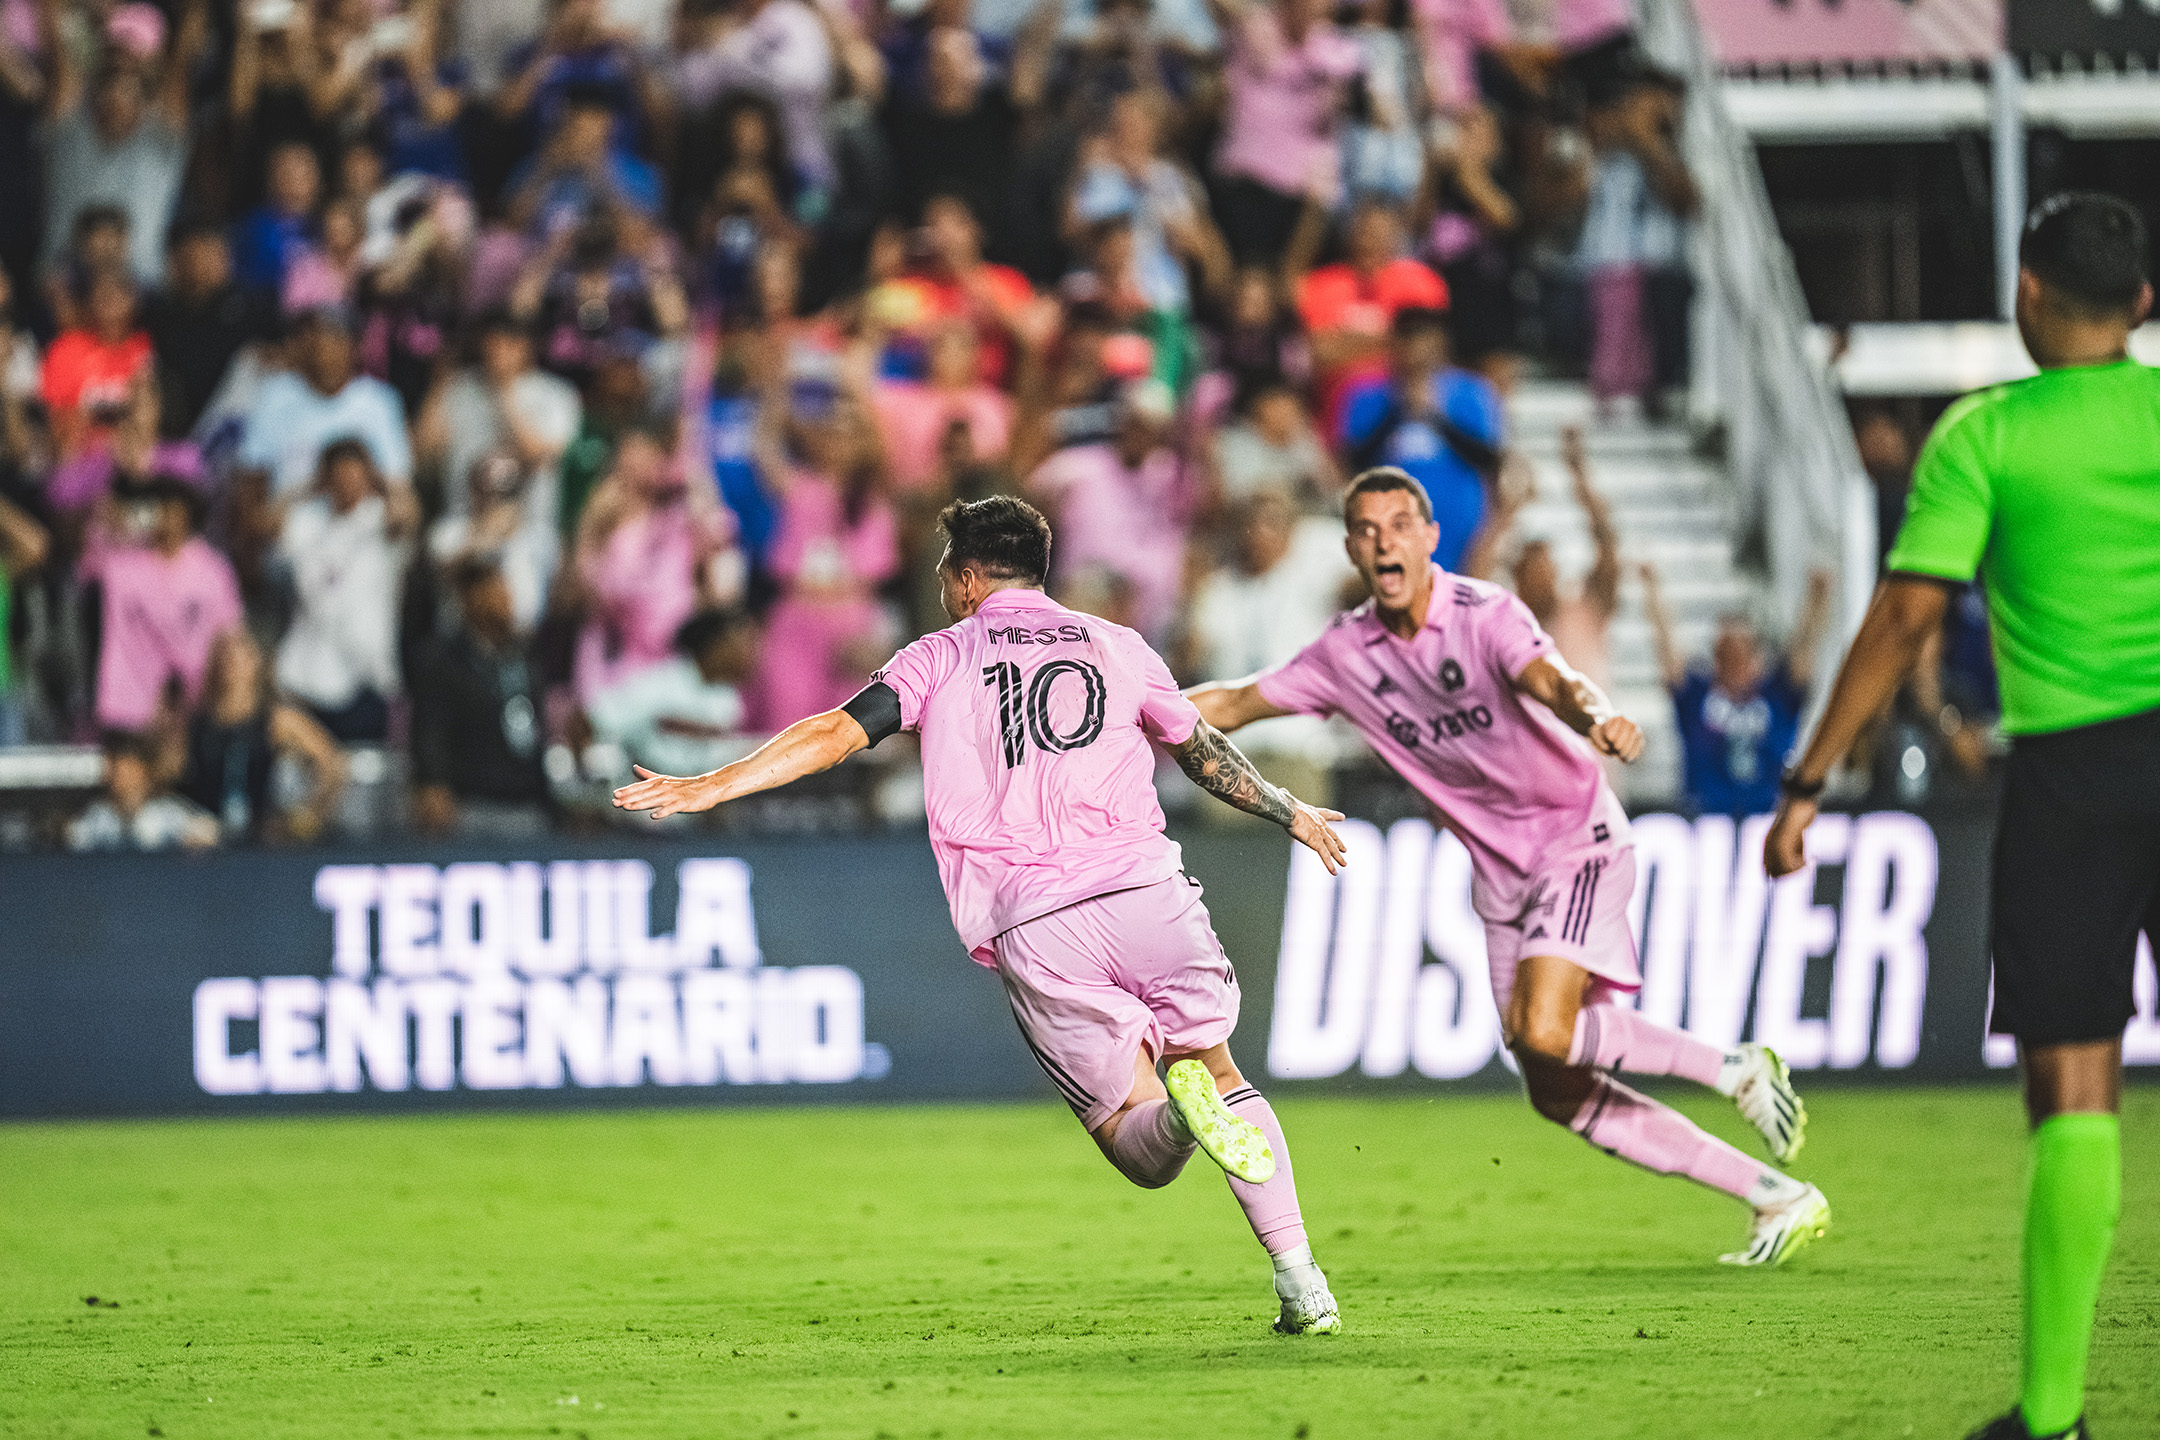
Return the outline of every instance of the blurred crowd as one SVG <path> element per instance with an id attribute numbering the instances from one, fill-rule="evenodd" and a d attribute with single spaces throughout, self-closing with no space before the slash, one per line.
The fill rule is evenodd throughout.
<path id="1" fill-rule="evenodd" d="M 1683 87 L 1638 48 L 1619 0 L 895 0 L 0 0 L 0 671 L 0 745 L 101 743 L 107 792 L 67 833 L 82 848 L 307 839 L 336 825 L 350 785 L 393 775 L 400 814 L 430 833 L 512 836 L 605 819 L 604 796 L 630 769 L 705 770 L 850 694 L 897 645 L 937 625 L 933 516 L 951 498 L 1015 491 L 1051 514 L 1060 597 L 1140 630 L 1190 680 L 1231 677 L 1286 657 L 1352 595 L 1336 518 L 1344 476 L 1375 462 L 1403 465 L 1432 491 L 1448 567 L 1521 576 L 1560 626 L 1611 615 L 1618 560 L 1565 597 L 1532 546 L 1501 546 L 1513 508 L 1507 399 L 1525 365 L 1586 376 L 1603 415 L 1656 412 L 1687 371 L 1686 225 L 1699 202 L 1676 142 Z M 1288 719 L 1250 738 L 1280 769 L 1331 764 L 1328 736 Z"/>

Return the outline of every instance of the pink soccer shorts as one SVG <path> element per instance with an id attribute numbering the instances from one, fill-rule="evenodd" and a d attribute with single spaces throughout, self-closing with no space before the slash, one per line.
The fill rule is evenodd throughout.
<path id="1" fill-rule="evenodd" d="M 1096 896 L 1015 926 L 994 939 L 995 963 L 1020 1030 L 1041 1066 L 1089 1132 L 1120 1111 L 1132 1089 L 1137 1058 L 1143 1050 L 1156 1061 L 1202 1052 L 1229 1039 L 1239 1014 L 1240 994 L 1234 972 L 1214 932 L 1199 883 L 1181 874 L 1152 884 Z"/>
<path id="2" fill-rule="evenodd" d="M 1489 973 L 1495 1002 L 1503 1016 L 1507 1013 L 1519 964 L 1527 956 L 1549 956 L 1565 960 L 1592 974 L 1598 982 L 1585 1004 L 1641 988 L 1641 974 L 1627 911 L 1636 880 L 1633 846 L 1624 844 L 1575 851 L 1552 859 L 1521 885 L 1502 893 L 1479 878 L 1473 881 L 1472 904 L 1485 926 Z"/>

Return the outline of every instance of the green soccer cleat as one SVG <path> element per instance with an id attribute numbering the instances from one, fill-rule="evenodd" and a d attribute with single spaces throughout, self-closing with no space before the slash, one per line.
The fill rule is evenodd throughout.
<path id="1" fill-rule="evenodd" d="M 1165 1079 L 1170 1103 L 1196 1142 L 1227 1174 L 1252 1184 L 1265 1184 L 1275 1174 L 1276 1162 L 1263 1131 L 1232 1113 L 1222 1102 L 1212 1076 L 1198 1060 L 1184 1059 L 1170 1065 Z"/>
<path id="2" fill-rule="evenodd" d="M 1831 1214 L 1827 1199 L 1816 1186 L 1809 1184 L 1800 1195 L 1783 1206 L 1755 1212 L 1751 1242 L 1747 1249 L 1722 1255 L 1719 1263 L 1738 1266 L 1776 1266 L 1782 1264 L 1807 1243 L 1824 1235 L 1829 1227 Z"/>
<path id="3" fill-rule="evenodd" d="M 1782 1166 L 1788 1166 L 1804 1146 L 1807 1117 L 1805 1107 L 1791 1083 L 1788 1067 L 1773 1049 L 1752 1042 L 1739 1048 L 1746 1057 L 1745 1068 L 1731 1098 L 1743 1116 L 1759 1130 L 1772 1157 Z"/>

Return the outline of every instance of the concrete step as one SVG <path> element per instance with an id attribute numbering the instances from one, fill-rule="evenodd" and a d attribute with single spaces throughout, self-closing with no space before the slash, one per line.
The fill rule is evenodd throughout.
<path id="1" fill-rule="evenodd" d="M 1620 603 L 1608 640 L 1613 698 L 1645 731 L 1644 759 L 1620 772 L 1615 781 L 1630 803 L 1667 804 L 1679 796 L 1680 747 L 1670 699 L 1664 687 L 1635 567 L 1646 560 L 1657 567 L 1679 652 L 1690 659 L 1706 654 L 1721 615 L 1731 611 L 1753 612 L 1761 603 L 1761 581 L 1735 564 L 1728 479 L 1720 461 L 1699 451 L 1684 424 L 1651 425 L 1635 418 L 1599 425 L 1586 387 L 1565 382 L 1531 381 L 1519 387 L 1509 404 L 1510 444 L 1530 461 L 1538 490 L 1518 519 L 1522 534 L 1549 542 L 1566 586 L 1575 586 L 1595 558 L 1586 517 L 1573 500 L 1561 449 L 1564 428 L 1581 427 L 1593 483 L 1611 506 L 1624 566 Z"/>

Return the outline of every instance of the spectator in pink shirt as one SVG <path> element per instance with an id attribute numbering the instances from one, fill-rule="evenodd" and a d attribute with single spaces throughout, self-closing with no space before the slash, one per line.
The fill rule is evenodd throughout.
<path id="1" fill-rule="evenodd" d="M 1628 0 L 1553 0 L 1554 42 L 1572 56 L 1580 57 L 1595 47 L 1611 47 L 1631 43 L 1634 20 L 1633 7 Z"/>
<path id="2" fill-rule="evenodd" d="M 1499 50 L 1515 37 L 1507 0 L 1413 0 L 1412 10 L 1425 63 L 1426 86 L 1434 109 L 1446 116 L 1461 117 L 1482 103 L 1476 75 L 1476 54 L 1481 50 Z"/>
<path id="3" fill-rule="evenodd" d="M 357 201 L 347 197 L 332 201 L 323 213 L 320 243 L 301 246 L 290 262 L 280 286 L 282 308 L 287 315 L 296 315 L 325 307 L 355 305 L 365 267 L 363 249 L 366 237 L 364 217 Z"/>
<path id="4" fill-rule="evenodd" d="M 1511 4 L 1517 27 L 1517 50 L 1542 50 L 1552 55 L 1573 87 L 1591 97 L 1636 73 L 1649 61 L 1633 31 L 1634 11 L 1632 0 L 1544 0 L 1526 15 Z"/>
<path id="5" fill-rule="evenodd" d="M 573 665 L 574 686 L 582 703 L 645 668 L 670 659 L 675 631 L 717 590 L 712 563 L 730 551 L 729 519 L 710 493 L 688 487 L 665 439 L 640 429 L 623 436 L 610 473 L 597 487 L 580 517 L 574 560 L 575 577 L 585 600 L 585 621 L 577 641 Z"/>
<path id="6" fill-rule="evenodd" d="M 964 421 L 977 462 L 1001 462 L 1010 446 L 1014 404 L 1004 392 L 978 379 L 978 345 L 974 327 L 963 322 L 947 322 L 932 333 L 925 381 L 879 381 L 872 402 L 893 485 L 903 491 L 917 490 L 931 483 L 938 471 L 940 444 L 949 426 Z"/>
<path id="7" fill-rule="evenodd" d="M 841 395 L 796 428 L 801 464 L 790 464 L 777 450 L 775 431 L 761 444 L 761 468 L 780 499 L 780 518 L 766 566 L 781 591 L 769 614 L 760 668 L 758 729 L 777 729 L 844 703 L 862 685 L 861 677 L 888 659 L 898 637 L 875 592 L 899 570 L 898 520 L 884 493 L 885 467 L 870 420 L 855 395 Z"/>
<path id="8" fill-rule="evenodd" d="M 184 481 L 159 477 L 125 505 L 107 499 L 90 530 L 80 569 L 82 579 L 100 583 L 102 620 L 95 709 L 98 724 L 107 730 L 139 731 L 158 721 L 168 687 L 177 683 L 184 704 L 191 707 L 200 696 L 213 645 L 220 635 L 243 622 L 237 579 L 229 562 L 195 532 L 203 513 L 203 498 Z"/>
<path id="9" fill-rule="evenodd" d="M 1069 447 L 1053 454 L 1029 478 L 1028 489 L 1055 517 L 1054 579 L 1059 594 L 1078 584 L 1096 585 L 1106 576 L 1129 583 L 1133 590 L 1133 625 L 1153 644 L 1162 644 L 1172 626 L 1183 586 L 1186 537 L 1194 495 L 1190 470 L 1168 442 L 1174 404 L 1167 387 L 1155 379 L 1130 383 L 1121 398 L 1118 432 L 1112 442 Z"/>
<path id="10" fill-rule="evenodd" d="M 1339 124 L 1347 83 L 1362 67 L 1362 50 L 1328 20 L 1329 0 L 1277 0 L 1272 5 L 1244 0 L 1211 0 L 1229 40 L 1225 76 L 1229 100 L 1214 166 L 1219 183 L 1215 213 L 1239 262 L 1270 262 L 1283 254 L 1309 202 L 1323 211 L 1333 208 L 1340 186 Z"/>

